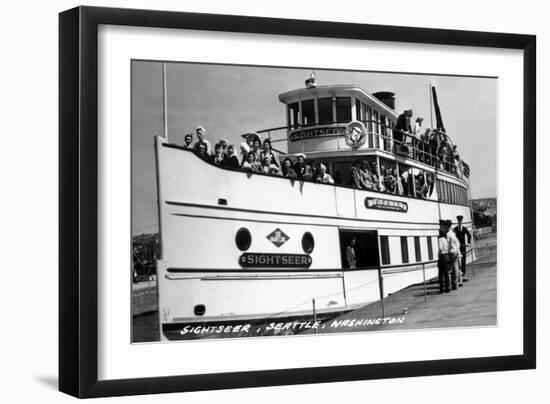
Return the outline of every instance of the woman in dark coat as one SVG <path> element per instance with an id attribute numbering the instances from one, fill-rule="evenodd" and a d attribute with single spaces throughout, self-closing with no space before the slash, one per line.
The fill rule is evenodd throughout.
<path id="1" fill-rule="evenodd" d="M 230 144 L 227 148 L 227 156 L 225 160 L 223 161 L 222 165 L 232 168 L 239 168 L 240 166 L 239 160 L 235 154 L 235 149 L 234 145 Z"/>

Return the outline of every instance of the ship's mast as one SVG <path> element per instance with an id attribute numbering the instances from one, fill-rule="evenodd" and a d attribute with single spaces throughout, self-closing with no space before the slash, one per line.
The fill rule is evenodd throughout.
<path id="1" fill-rule="evenodd" d="M 167 114 L 167 95 L 166 72 L 166 64 L 164 61 L 162 64 L 162 80 L 163 98 L 163 102 L 162 106 L 163 112 L 163 136 L 167 141 L 168 139 Z"/>

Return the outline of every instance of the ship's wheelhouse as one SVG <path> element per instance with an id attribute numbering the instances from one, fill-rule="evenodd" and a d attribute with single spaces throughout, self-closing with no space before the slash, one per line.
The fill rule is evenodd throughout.
<path id="1" fill-rule="evenodd" d="M 353 85 L 335 85 L 304 88 L 283 93 L 278 99 L 286 105 L 287 125 L 287 148 L 289 154 L 314 152 L 318 153 L 349 150 L 350 146 L 346 140 L 346 129 L 351 122 L 359 122 L 364 128 L 368 138 L 353 150 L 363 150 L 380 146 L 385 140 L 393 137 L 391 131 L 394 126 L 398 116 L 392 108 L 374 96 Z M 391 93 L 379 93 L 382 99 L 390 104 L 393 100 Z M 387 147 L 392 147 L 388 142 Z"/>

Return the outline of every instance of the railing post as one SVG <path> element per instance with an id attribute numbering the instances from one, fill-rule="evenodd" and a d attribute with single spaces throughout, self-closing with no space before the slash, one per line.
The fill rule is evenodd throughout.
<path id="1" fill-rule="evenodd" d="M 316 307 L 315 302 L 315 298 L 313 298 L 312 301 L 313 310 L 313 314 L 314 324 L 318 323 L 317 322 Z M 314 333 L 317 334 L 317 329 L 315 326 L 314 331 Z"/>
<path id="2" fill-rule="evenodd" d="M 475 268 L 475 264 L 476 260 L 474 258 L 474 249 L 473 247 L 470 251 L 470 252 L 472 256 L 472 273 L 475 278 L 476 275 Z"/>
<path id="3" fill-rule="evenodd" d="M 382 317 L 385 317 L 384 298 L 384 293 L 383 280 L 381 268 L 380 266 L 378 269 L 379 282 L 379 286 L 381 303 Z"/>
<path id="4" fill-rule="evenodd" d="M 422 266 L 423 277 L 424 295 L 424 301 L 427 302 L 427 293 L 426 284 L 425 267 L 425 263 L 423 263 Z"/>

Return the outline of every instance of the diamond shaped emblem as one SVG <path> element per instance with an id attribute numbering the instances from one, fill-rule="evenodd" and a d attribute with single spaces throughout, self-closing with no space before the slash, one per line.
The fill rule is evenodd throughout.
<path id="1" fill-rule="evenodd" d="M 289 238 L 283 231 L 278 228 L 265 237 L 275 245 L 275 246 L 279 247 L 286 242 Z"/>

